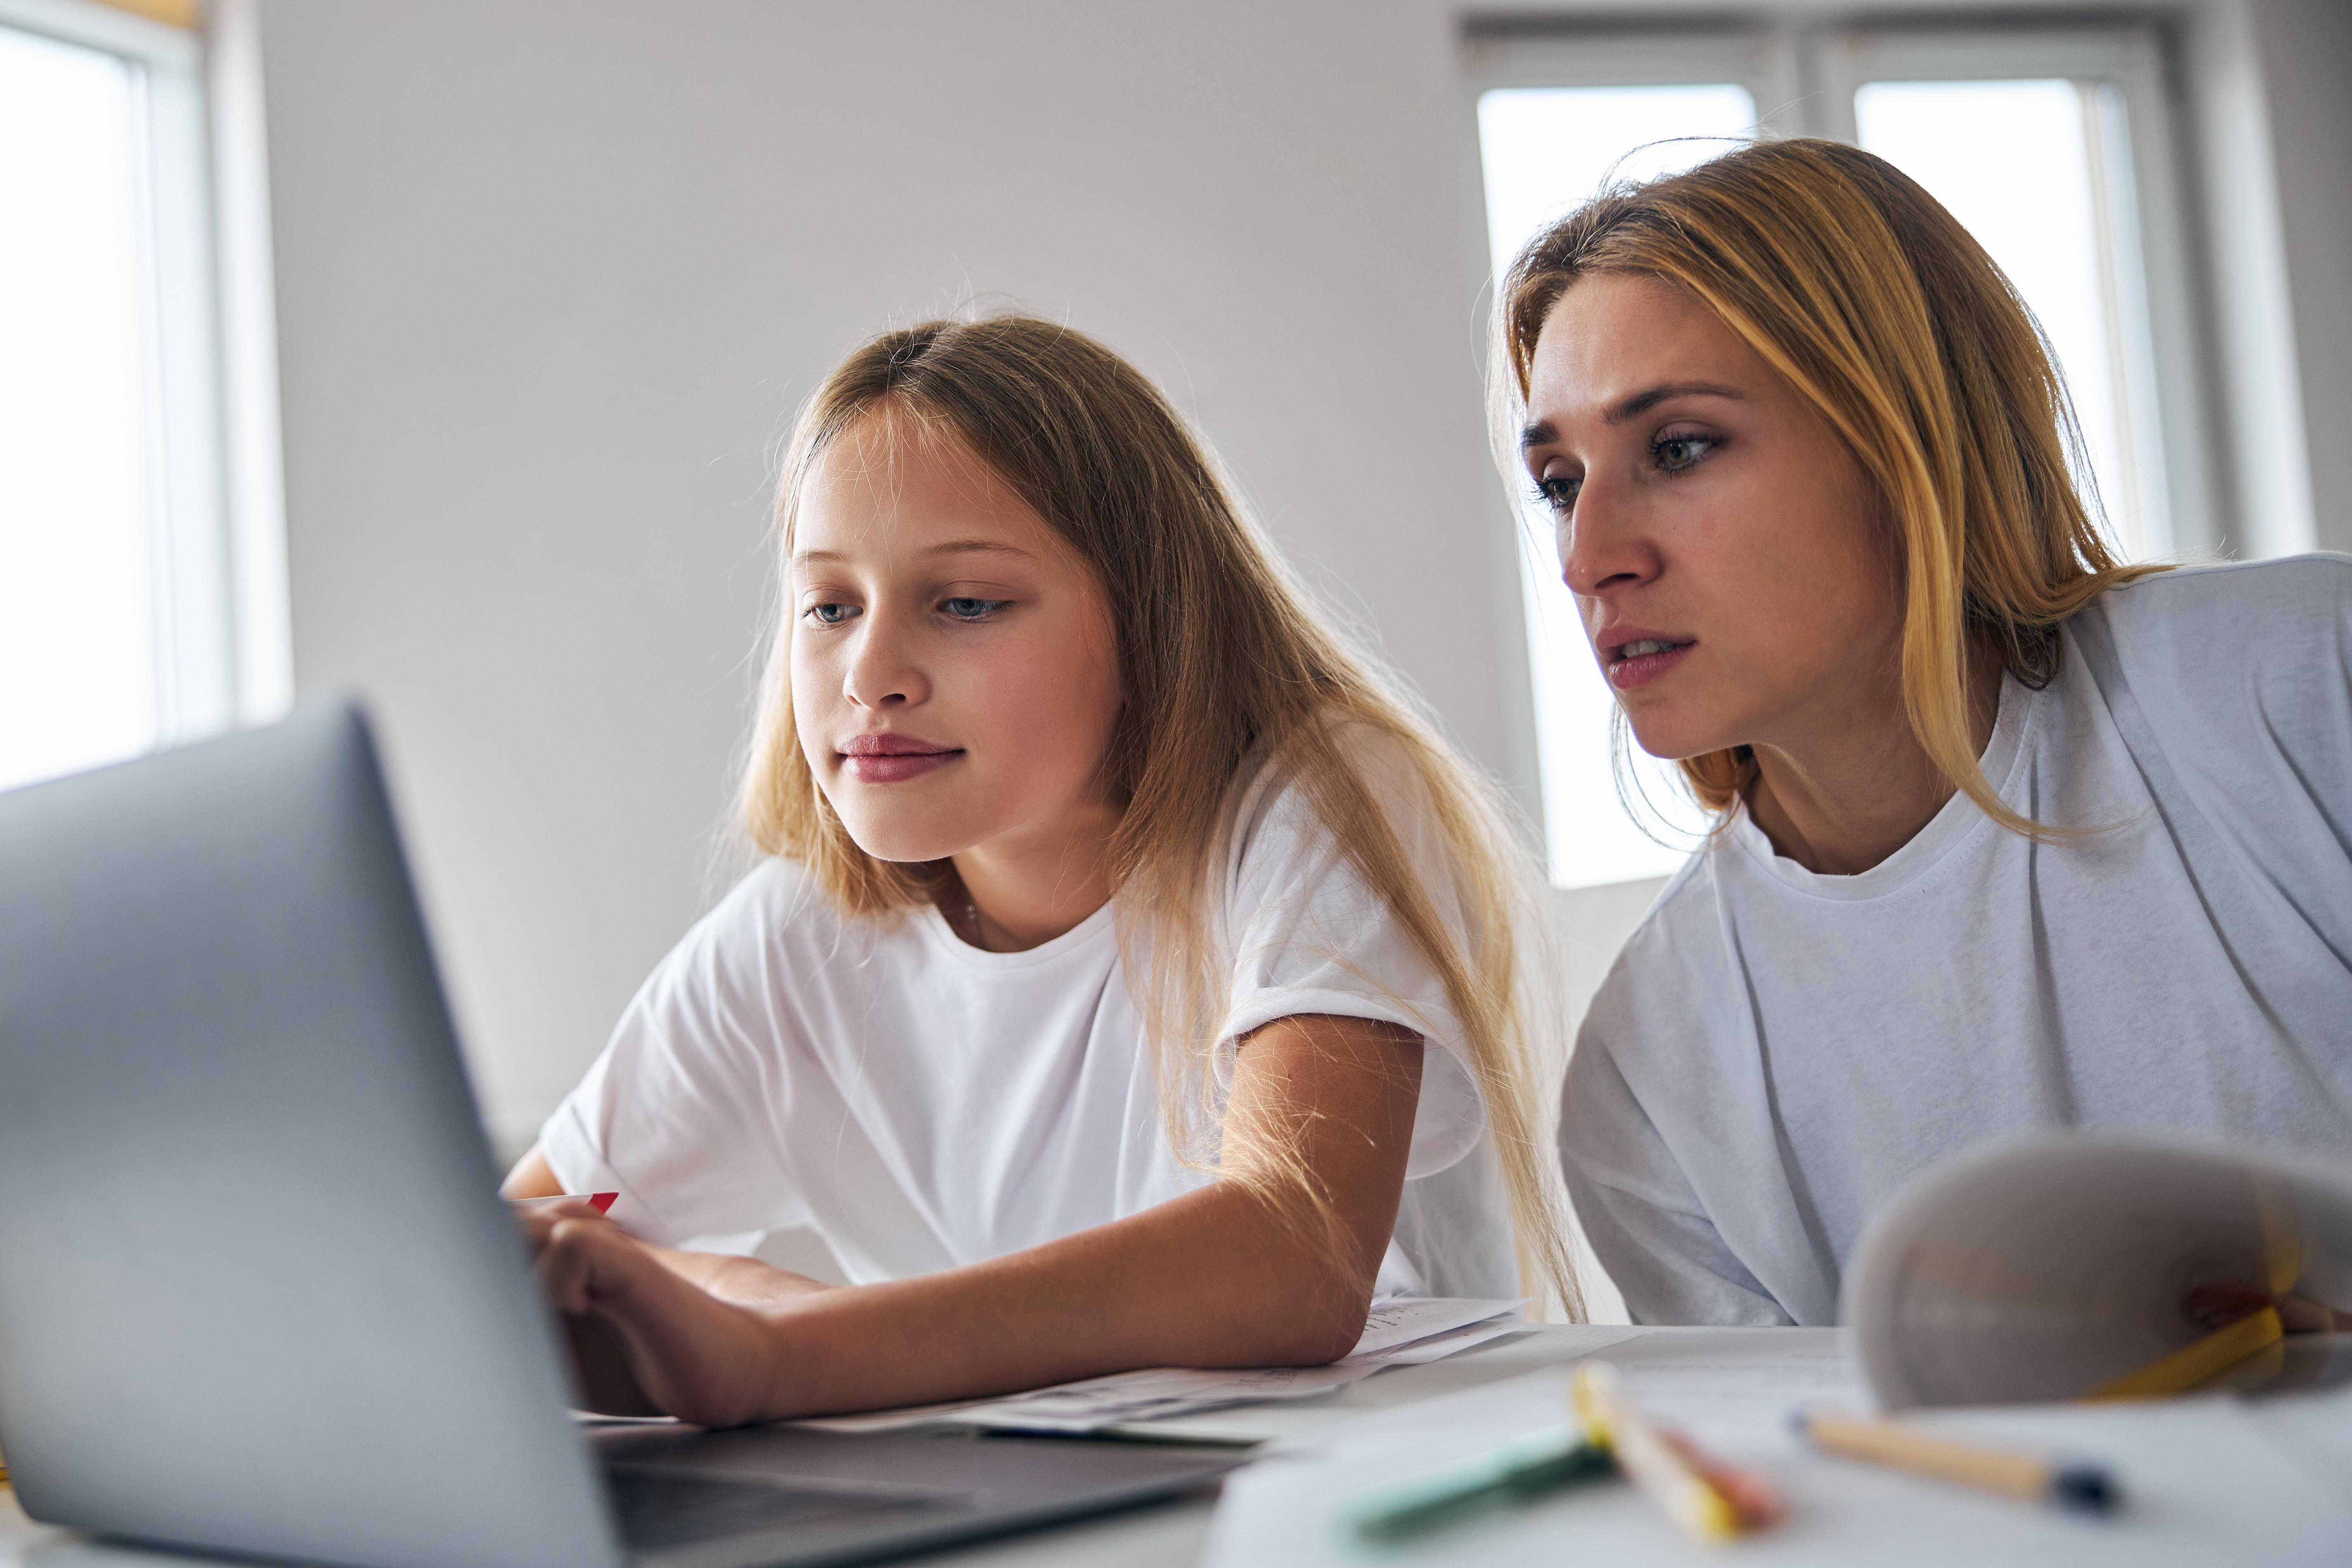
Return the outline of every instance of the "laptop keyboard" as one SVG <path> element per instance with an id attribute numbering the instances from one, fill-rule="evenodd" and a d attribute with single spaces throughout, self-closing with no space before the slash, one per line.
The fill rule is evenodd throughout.
<path id="1" fill-rule="evenodd" d="M 923 1514 L 969 1510 L 976 1500 L 965 1494 L 940 1489 L 827 1482 L 651 1465 L 608 1465 L 604 1471 L 625 1541 L 633 1549 L 651 1551 L 790 1527 L 838 1527 L 913 1523 Z"/>

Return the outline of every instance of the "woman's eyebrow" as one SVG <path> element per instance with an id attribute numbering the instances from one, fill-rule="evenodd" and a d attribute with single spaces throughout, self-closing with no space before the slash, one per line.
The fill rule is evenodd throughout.
<path id="1" fill-rule="evenodd" d="M 1679 382 L 1661 384 L 1623 399 L 1609 408 L 1603 416 L 1605 424 L 1615 426 L 1634 419 L 1661 403 L 1679 396 L 1706 395 L 1745 401 L 1747 394 L 1724 384 L 1698 382 Z M 1523 451 L 1555 442 L 1559 437 L 1555 426 L 1550 420 L 1538 420 L 1525 426 L 1519 434 L 1519 446 Z"/>
<path id="2" fill-rule="evenodd" d="M 1660 403 L 1681 396 L 1707 395 L 1744 401 L 1746 395 L 1736 389 L 1722 384 L 1699 382 L 1684 382 L 1661 384 L 1619 402 L 1603 416 L 1607 424 L 1614 426 L 1640 416 Z"/>

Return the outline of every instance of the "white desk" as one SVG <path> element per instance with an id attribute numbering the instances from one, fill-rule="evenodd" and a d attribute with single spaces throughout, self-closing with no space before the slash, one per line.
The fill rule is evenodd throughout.
<path id="1" fill-rule="evenodd" d="M 1621 1328 L 1549 1327 L 1473 1349 L 1444 1362 L 1385 1371 L 1328 1399 L 1293 1405 L 1255 1407 L 1171 1423 L 1171 1426 L 1222 1432 L 1241 1428 L 1274 1438 L 1307 1433 L 1370 1413 L 1569 1363 L 1632 1332 Z M 1213 1510 L 1214 1499 L 1200 1497 L 923 1557 L 924 1568 L 1076 1568 L 1114 1564 L 1120 1568 L 1191 1568 L 1198 1561 Z M 0 1568 L 192 1568 L 202 1560 L 96 1544 L 26 1520 L 9 1491 L 0 1491 Z M 1826 1343 L 1832 1337 L 1827 1331 L 1785 1331 Z"/>
<path id="2" fill-rule="evenodd" d="M 1687 1547 L 1630 1491 L 1566 1500 L 1416 1548 L 1399 1561 L 1415 1568 L 1461 1562 L 1565 1561 L 1555 1508 L 1577 1510 L 1576 1536 L 1596 1563 L 1779 1565 L 1887 1561 L 2090 1563 L 2204 1564 L 2246 1553 L 2213 1548 L 2239 1542 L 2244 1507 L 2217 1506 L 2202 1477 L 2200 1412 L 2174 1405 L 2098 1417 L 2189 1434 L 2144 1453 L 2124 1479 L 2150 1481 L 2139 1510 L 2112 1531 L 2089 1521 L 2055 1528 L 2050 1513 L 1792 1450 L 1773 1463 L 1791 1493 L 1792 1519 L 1780 1530 L 1725 1552 Z M 1840 1380 L 1840 1343 L 1835 1331 L 1580 1328 L 1549 1327 L 1496 1342 L 1440 1363 L 1385 1371 L 1324 1401 L 1241 1408 L 1161 1424 L 1171 1430 L 1298 1438 L 1433 1400 L 1426 1422 L 1373 1421 L 1387 1433 L 1370 1440 L 1356 1433 L 1273 1466 L 1397 1462 L 1422 1468 L 1465 1441 L 1486 1442 L 1459 1425 L 1464 1408 L 1519 1401 L 1523 1426 L 1540 1403 L 1545 1421 L 1565 1381 L 1502 1386 L 1531 1373 L 1556 1373 L 1580 1357 L 1623 1343 L 1619 1361 L 1688 1379 L 1693 1389 L 1738 1382 L 1740 1363 L 1772 1362 L 1777 1390 L 1818 1380 L 1826 1392 Z M 2352 1563 L 2352 1395 L 2321 1404 L 2305 1395 L 2258 1407 L 2271 1440 L 2286 1439 L 2287 1464 L 2234 1458 L 2251 1490 L 2278 1500 L 2244 1531 L 2268 1568 Z M 1216 1500 L 1202 1496 L 919 1559 L 952 1568 L 1196 1568 L 1208 1548 Z M 187 1568 L 197 1560 L 102 1545 L 33 1524 L 0 1492 L 0 1568 Z M 1246 1522 L 1247 1558 L 1302 1568 L 1332 1555 L 1328 1527 L 1298 1534 L 1296 1519 L 1251 1512 L 1251 1489 L 1288 1484 L 1271 1465 L 1241 1485 L 1227 1529 Z M 1778 1392 L 1758 1410 L 1781 1433 L 1788 1398 Z"/>

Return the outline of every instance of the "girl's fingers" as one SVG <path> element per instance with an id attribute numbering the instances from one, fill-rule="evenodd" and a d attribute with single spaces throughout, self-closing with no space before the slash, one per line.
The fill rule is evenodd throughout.
<path id="1" fill-rule="evenodd" d="M 756 1373 L 765 1348 L 757 1318 L 749 1310 L 722 1301 L 670 1270 L 652 1252 L 613 1224 L 592 1213 L 583 1216 L 558 1215 L 526 1228 L 538 1238 L 537 1272 L 550 1302 L 565 1317 L 593 1321 L 609 1333 L 643 1393 L 661 1410 L 698 1425 L 724 1426 L 760 1417 L 761 1380 Z"/>
<path id="2" fill-rule="evenodd" d="M 538 1268 L 544 1289 L 560 1312 L 581 1314 L 596 1308 L 604 1299 L 623 1293 L 636 1264 L 659 1268 L 626 1234 L 592 1213 L 584 1217 L 557 1215 L 544 1226 L 539 1239 Z"/>
<path id="3" fill-rule="evenodd" d="M 568 1221 L 612 1225 L 585 1197 L 570 1196 L 559 1199 L 510 1202 L 510 1208 L 518 1224 L 536 1252 L 545 1247 L 556 1226 Z"/>
<path id="4" fill-rule="evenodd" d="M 591 1265 L 583 1247 L 558 1236 L 552 1224 L 541 1228 L 535 1238 L 539 1244 L 536 1266 L 541 1285 L 553 1307 L 562 1314 L 577 1315 L 585 1310 L 588 1298 L 587 1288 Z"/>

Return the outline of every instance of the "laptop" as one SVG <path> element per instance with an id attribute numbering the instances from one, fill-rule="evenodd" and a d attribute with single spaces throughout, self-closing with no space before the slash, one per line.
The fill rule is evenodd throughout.
<path id="1" fill-rule="evenodd" d="M 1232 1454 L 1081 1440 L 582 1423 L 557 1323 L 538 1292 L 478 1120 L 365 721 L 353 706 L 333 704 L 258 730 L 0 795 L 0 1444 L 24 1510 L 37 1520 L 173 1547 L 379 1568 L 698 1568 L 856 1562 L 1139 1503 L 1202 1487 L 1238 1462 Z"/>

